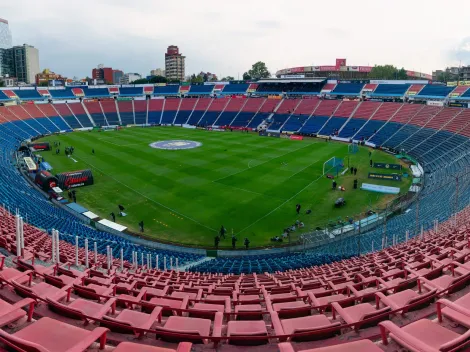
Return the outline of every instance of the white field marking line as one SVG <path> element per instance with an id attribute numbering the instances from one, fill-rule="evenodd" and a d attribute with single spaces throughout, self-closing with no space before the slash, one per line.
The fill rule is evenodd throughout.
<path id="1" fill-rule="evenodd" d="M 298 149 L 297 149 L 275 157 L 265 161 L 253 167 L 254 168 L 284 156 L 298 151 L 312 145 L 315 145 L 315 143 L 310 143 Z M 228 175 L 212 181 L 213 182 L 217 182 L 224 179 L 238 174 L 250 169 L 250 167 L 248 167 L 232 174 Z"/>
<path id="2" fill-rule="evenodd" d="M 257 220 L 251 224 L 239 231 L 237 234 L 239 234 L 246 230 L 257 223 L 273 213 L 281 207 L 293 199 L 314 183 L 324 176 L 324 174 L 322 174 L 316 179 L 311 182 L 303 188 L 298 192 L 284 202 L 268 213 L 261 217 Z"/>
<path id="3" fill-rule="evenodd" d="M 254 160 L 250 160 L 248 163 L 248 168 L 251 168 L 250 165 L 252 161 L 256 161 Z"/>
<path id="4" fill-rule="evenodd" d="M 226 185 L 221 183 L 215 182 L 225 187 L 227 187 L 227 186 L 238 190 L 250 193 L 267 197 L 280 200 L 285 200 L 285 199 L 272 196 L 264 194 L 258 192 L 252 191 L 245 189 L 236 187 L 231 185 Z"/>
<path id="5" fill-rule="evenodd" d="M 251 191 L 246 189 L 235 187 L 236 186 L 222 184 L 218 182 L 215 182 L 224 186 L 228 186 L 239 190 L 251 193 L 268 197 L 275 199 L 281 200 L 285 201 L 286 199 L 276 197 L 264 194 L 257 192 Z M 290 179 L 296 175 L 302 172 L 306 169 L 317 163 L 320 160 L 315 160 L 315 161 L 311 163 L 297 172 L 293 174 L 284 180 L 284 182 Z"/>
<path id="6" fill-rule="evenodd" d="M 212 231 L 217 232 L 217 230 L 207 226 L 190 217 L 175 210 L 161 203 L 150 198 L 138 191 L 129 186 L 104 172 L 100 169 L 96 167 L 92 164 L 82 159 L 83 162 L 89 165 L 93 168 L 97 170 L 101 173 L 112 179 L 116 182 L 119 183 L 134 192 L 138 194 L 144 198 L 166 209 L 187 219 L 203 227 Z M 79 158 L 77 157 L 77 159 L 81 159 Z"/>

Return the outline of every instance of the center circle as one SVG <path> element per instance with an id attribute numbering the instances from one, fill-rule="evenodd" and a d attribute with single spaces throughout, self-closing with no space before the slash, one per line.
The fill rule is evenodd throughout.
<path id="1" fill-rule="evenodd" d="M 176 150 L 191 149 L 199 147 L 203 144 L 202 143 L 194 141 L 186 140 L 166 140 L 168 141 L 164 141 L 154 142 L 148 145 L 152 148 L 168 150 Z"/>

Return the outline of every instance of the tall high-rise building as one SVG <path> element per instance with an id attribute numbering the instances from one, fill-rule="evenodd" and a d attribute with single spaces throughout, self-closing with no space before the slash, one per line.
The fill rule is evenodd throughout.
<path id="1" fill-rule="evenodd" d="M 167 52 L 165 54 L 165 77 L 169 80 L 176 80 L 183 81 L 185 76 L 185 57 L 179 51 L 178 46 L 171 45 L 167 48 Z"/>
<path id="2" fill-rule="evenodd" d="M 15 76 L 14 72 L 14 68 L 13 51 L 11 48 L 7 49 L 0 48 L 0 77 L 6 77 L 11 76 L 11 77 Z"/>
<path id="3" fill-rule="evenodd" d="M 23 82 L 29 84 L 34 84 L 36 76 L 40 72 L 39 63 L 39 50 L 28 44 L 24 44 L 21 46 L 15 46 L 11 49 L 13 54 L 13 75 L 17 78 L 18 82 Z"/>
<path id="4" fill-rule="evenodd" d="M 11 49 L 12 45 L 12 38 L 8 23 L 8 21 L 0 18 L 0 77 L 13 76 L 13 58 Z"/>
<path id="5" fill-rule="evenodd" d="M 0 49 L 8 49 L 12 47 L 12 36 L 9 28 L 8 21 L 0 18 Z"/>
<path id="6" fill-rule="evenodd" d="M 101 80 L 105 82 L 110 84 L 114 82 L 113 79 L 113 69 L 108 67 L 103 67 L 103 65 L 99 65 L 98 67 L 93 69 L 92 72 L 92 78 L 94 79 Z"/>
<path id="7" fill-rule="evenodd" d="M 123 84 L 129 84 L 137 80 L 142 78 L 142 76 L 140 74 L 136 73 L 125 73 L 121 78 L 120 83 Z"/>
<path id="8" fill-rule="evenodd" d="M 120 84 L 121 79 L 124 74 L 123 71 L 119 70 L 113 70 L 113 84 Z"/>
<path id="9" fill-rule="evenodd" d="M 162 68 L 158 68 L 150 71 L 150 76 L 160 76 L 165 77 L 165 70 L 160 69 Z"/>

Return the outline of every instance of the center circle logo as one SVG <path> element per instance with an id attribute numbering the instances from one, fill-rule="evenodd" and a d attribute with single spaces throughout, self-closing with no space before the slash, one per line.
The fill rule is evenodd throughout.
<path id="1" fill-rule="evenodd" d="M 174 150 L 191 149 L 199 147 L 203 144 L 202 143 L 194 141 L 184 140 L 167 140 L 169 141 L 164 141 L 154 142 L 148 145 L 150 146 L 150 147 L 158 149 L 170 150 Z"/>

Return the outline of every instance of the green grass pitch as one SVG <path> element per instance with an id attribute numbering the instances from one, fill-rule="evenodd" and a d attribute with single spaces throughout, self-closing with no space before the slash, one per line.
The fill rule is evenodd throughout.
<path id="1" fill-rule="evenodd" d="M 44 138 L 48 142 L 61 141 L 61 155 L 55 155 L 55 150 L 40 153 L 53 167 L 52 174 L 89 168 L 93 170 L 95 185 L 77 189 L 77 202 L 104 218 L 110 219 L 110 212 L 118 213 L 117 204 L 123 205 L 128 216 L 115 220 L 138 233 L 138 222 L 143 220 L 145 224 L 145 235 L 157 240 L 196 246 L 211 247 L 221 225 L 228 229 L 229 236 L 219 244 L 221 248 L 231 247 L 230 235 L 233 230 L 241 247 L 245 237 L 249 237 L 252 247 L 273 245 L 269 238 L 282 234 L 283 229 L 291 225 L 298 219 L 306 224 L 305 231 L 324 225 L 329 221 L 356 215 L 387 202 L 393 196 L 352 189 L 354 177 L 349 171 L 338 179 L 338 185 L 344 185 L 347 192 L 331 191 L 331 181 L 322 175 L 323 163 L 334 156 L 343 158 L 345 163 L 357 167 L 359 186 L 364 182 L 401 187 L 402 192 L 406 192 L 411 182 L 409 178 L 400 182 L 376 180 L 368 180 L 369 164 L 369 149 L 361 146 L 358 153 L 349 155 L 347 144 L 314 139 L 299 141 L 278 138 L 260 137 L 256 134 L 205 131 L 170 127 L 136 128 L 105 132 L 81 132 Z M 182 139 L 202 142 L 202 147 L 186 150 L 161 150 L 148 147 L 151 142 Z M 372 159 L 378 162 L 397 163 L 397 159 L 385 153 L 373 150 Z M 339 197 L 344 197 L 348 205 L 336 210 L 332 204 Z M 76 148 L 72 159 L 65 156 L 64 149 L 67 145 Z M 297 202 L 302 205 L 301 215 L 297 215 L 295 209 Z M 290 239 L 295 242 L 301 232 L 297 230 Z M 309 216 L 304 213 L 307 209 L 313 210 Z M 382 169 L 372 169 L 376 172 L 388 172 Z"/>

